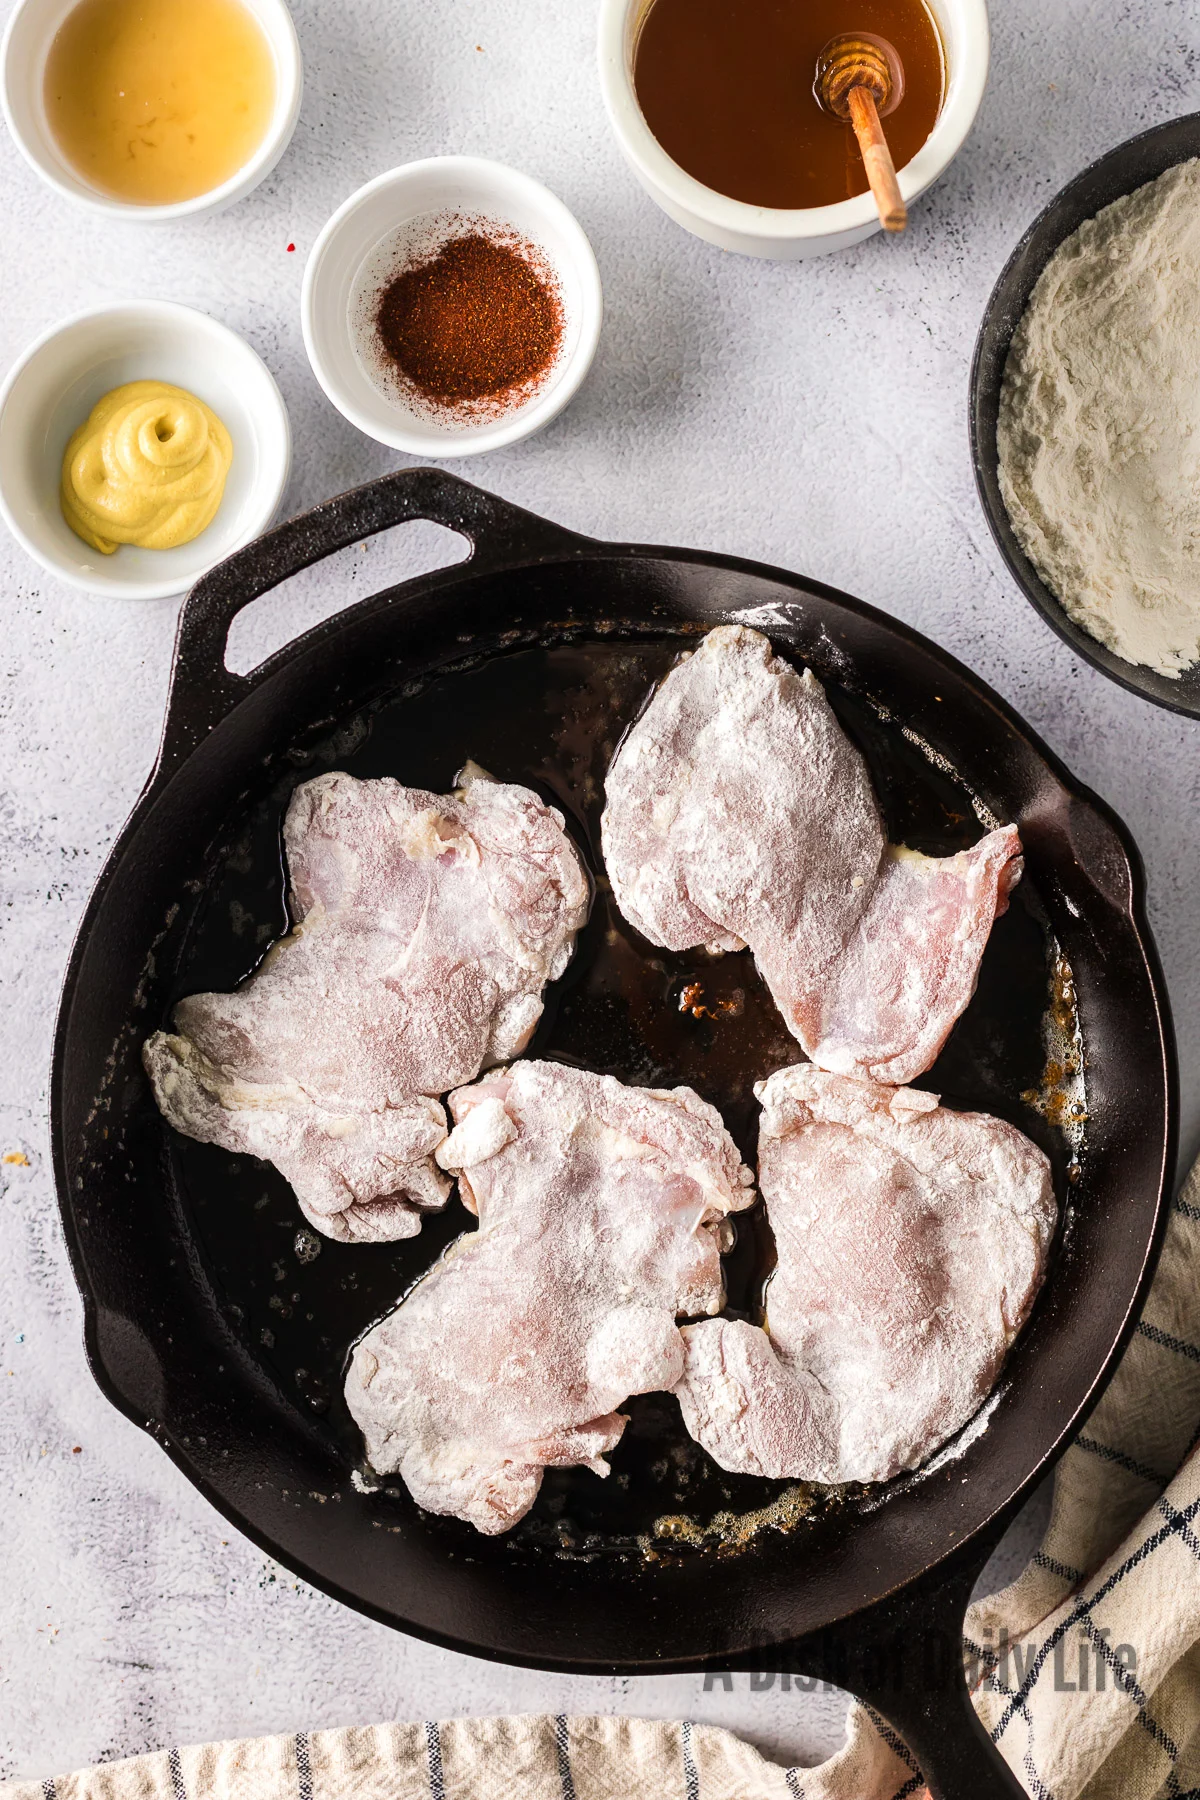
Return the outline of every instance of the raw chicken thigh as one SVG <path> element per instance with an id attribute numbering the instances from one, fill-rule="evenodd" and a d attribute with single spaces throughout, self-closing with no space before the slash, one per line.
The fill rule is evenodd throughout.
<path id="1" fill-rule="evenodd" d="M 479 1217 L 479 1231 L 463 1236 L 396 1310 L 361 1340 L 350 1363 L 345 1392 L 375 1471 L 398 1472 L 421 1508 L 460 1517 L 488 1535 L 506 1531 L 526 1513 L 537 1496 L 546 1466 L 584 1465 L 600 1475 L 627 1422 L 617 1409 L 631 1395 L 673 1387 L 683 1373 L 683 1343 L 676 1318 L 716 1313 L 722 1304 L 721 1220 L 753 1202 L 752 1180 L 716 1111 L 687 1088 L 664 1091 L 627 1087 L 612 1078 L 548 1062 L 525 1061 L 451 1096 L 455 1128 L 437 1154 L 442 1167 L 459 1172 L 463 1200 Z"/>
<path id="2" fill-rule="evenodd" d="M 556 812 L 525 787 L 502 784 L 470 769 L 455 796 L 442 797 L 386 779 L 359 781 L 343 773 L 326 774 L 295 789 L 283 826 L 295 926 L 235 993 L 194 995 L 178 1003 L 171 1033 L 158 1033 L 145 1045 L 143 1061 L 167 1121 L 187 1135 L 270 1160 L 290 1182 L 307 1217 L 320 1231 L 341 1240 L 389 1240 L 418 1233 L 423 1210 L 443 1205 L 451 1185 L 432 1159 L 448 1128 L 439 1095 L 522 1051 L 541 1016 L 543 986 L 563 972 L 589 908 L 590 882 Z"/>
<path id="3" fill-rule="evenodd" d="M 902 1085 L 930 1067 L 972 994 L 989 933 L 1022 869 L 1017 829 L 994 830 L 970 849 L 940 860 L 888 844 L 864 761 L 843 732 L 815 677 L 774 656 L 768 638 L 750 629 L 721 626 L 669 674 L 620 747 L 608 774 L 602 836 L 608 873 L 622 914 L 653 943 L 679 952 L 703 944 L 716 951 L 751 947 L 780 1012 L 810 1058 L 823 1068 Z"/>
<path id="4" fill-rule="evenodd" d="M 760 1183 L 778 1246 L 778 1264 L 767 1289 L 767 1329 L 721 1319 L 685 1328 L 686 1370 L 677 1391 L 689 1431 L 729 1471 L 830 1483 L 882 1481 L 925 1460 L 971 1417 L 987 1394 L 1040 1286 L 1057 1215 L 1050 1170 L 1044 1154 L 1011 1125 L 985 1115 L 947 1111 L 932 1093 L 889 1088 L 799 1064 L 761 1082 Z"/>

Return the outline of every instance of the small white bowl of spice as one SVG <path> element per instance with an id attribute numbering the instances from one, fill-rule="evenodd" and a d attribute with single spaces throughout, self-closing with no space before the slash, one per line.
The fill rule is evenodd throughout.
<path id="1" fill-rule="evenodd" d="M 568 208 L 542 185 L 517 171 L 483 159 L 446 156 L 412 163 L 383 174 L 353 194 L 332 217 L 312 247 L 302 289 L 302 327 L 311 365 L 327 396 L 349 421 L 380 442 L 416 455 L 449 458 L 495 449 L 532 435 L 560 413 L 578 390 L 594 357 L 603 313 L 600 276 L 588 239 Z"/>
<path id="2" fill-rule="evenodd" d="M 10 133 L 26 160 L 49 186 L 82 206 L 111 218 L 153 223 L 222 210 L 251 191 L 279 161 L 294 131 L 302 97 L 302 66 L 298 40 L 286 0 L 16 0 L 0 50 L 0 101 Z"/>
<path id="3" fill-rule="evenodd" d="M 275 381 L 255 351 L 225 325 L 186 306 L 157 300 L 92 309 L 56 326 L 31 345 L 0 387 L 0 515 L 26 551 L 53 575 L 79 589 L 119 599 L 154 599 L 182 593 L 212 567 L 267 528 L 277 512 L 289 474 L 291 446 L 287 412 Z"/>

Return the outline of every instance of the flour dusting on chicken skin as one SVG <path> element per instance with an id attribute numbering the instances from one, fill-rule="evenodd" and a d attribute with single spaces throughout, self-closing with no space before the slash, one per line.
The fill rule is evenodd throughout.
<path id="1" fill-rule="evenodd" d="M 720 1261 L 723 1220 L 754 1202 L 752 1179 L 715 1109 L 686 1087 L 667 1091 L 624 1086 L 616 1079 L 549 1062 L 523 1061 L 451 1096 L 454 1130 L 437 1154 L 442 1167 L 458 1172 L 463 1199 L 479 1216 L 479 1229 L 461 1238 L 400 1306 L 359 1342 L 347 1373 L 346 1397 L 377 1473 L 399 1472 L 420 1508 L 465 1519 L 487 1535 L 509 1530 L 534 1504 L 546 1466 L 582 1465 L 606 1476 L 605 1454 L 619 1441 L 627 1419 L 617 1410 L 631 1395 L 672 1388 L 684 1371 L 684 1346 L 677 1320 L 719 1312 L 724 1297 Z"/>
<path id="2" fill-rule="evenodd" d="M 670 672 L 619 748 L 607 777 L 601 839 L 614 894 L 623 915 L 654 944 L 680 951 L 704 945 L 715 951 L 750 948 L 789 1029 L 818 1066 L 901 1085 L 929 1069 L 972 994 L 991 928 L 1021 873 L 1019 835 L 1013 826 L 993 831 L 973 847 L 947 858 L 932 858 L 888 843 L 864 760 L 847 738 L 815 677 L 774 656 L 769 639 L 744 627 L 719 627 Z"/>
<path id="3" fill-rule="evenodd" d="M 143 1058 L 161 1111 L 184 1134 L 272 1161 L 291 1184 L 307 1217 L 321 1232 L 342 1240 L 392 1240 L 419 1232 L 422 1211 L 443 1205 L 451 1185 L 433 1159 L 448 1127 L 439 1096 L 525 1048 L 542 1013 L 544 985 L 563 973 L 589 909 L 590 882 L 557 812 L 523 786 L 499 783 L 470 768 L 458 793 L 443 797 L 386 779 L 360 781 L 344 773 L 326 774 L 295 789 L 283 828 L 295 925 L 236 992 L 197 994 L 177 1004 L 171 1031 L 154 1034 Z"/>
<path id="4" fill-rule="evenodd" d="M 934 1094 L 880 1085 L 799 1065 L 777 1073 L 756 1088 L 762 1103 L 759 1180 L 779 1255 L 767 1289 L 765 1330 L 744 1321 L 705 1320 L 685 1328 L 686 1367 L 677 1392 L 689 1431 L 729 1471 L 822 1483 L 877 1482 L 921 1464 L 971 1418 L 991 1388 L 1041 1285 L 1057 1215 L 1051 1172 L 1046 1156 L 1016 1128 L 993 1117 L 944 1109 Z"/>

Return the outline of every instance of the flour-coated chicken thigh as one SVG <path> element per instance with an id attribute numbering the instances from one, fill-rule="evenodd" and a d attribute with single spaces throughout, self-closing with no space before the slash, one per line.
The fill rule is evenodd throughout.
<path id="1" fill-rule="evenodd" d="M 673 1388 L 684 1370 L 684 1349 L 677 1319 L 716 1313 L 724 1302 L 720 1258 L 723 1219 L 753 1202 L 752 1179 L 716 1111 L 687 1088 L 664 1091 L 625 1086 L 616 1079 L 549 1062 L 523 1061 L 451 1096 L 454 1130 L 436 1155 L 441 1166 L 458 1173 L 463 1200 L 478 1214 L 479 1229 L 460 1238 L 395 1311 L 365 1335 L 354 1351 L 346 1382 L 346 1400 L 364 1435 L 369 1462 L 378 1473 L 398 1472 L 422 1509 L 461 1517 L 488 1535 L 506 1531 L 529 1511 L 547 1467 L 581 1464 L 601 1475 L 627 1421 L 618 1409 L 630 1395 Z"/>
<path id="2" fill-rule="evenodd" d="M 799 1064 L 775 1074 L 756 1088 L 762 1103 L 759 1180 L 779 1254 L 766 1292 L 766 1329 L 742 1321 L 708 1320 L 685 1328 L 686 1367 L 677 1392 L 689 1431 L 723 1468 L 738 1472 L 824 1483 L 878 1482 L 922 1463 L 970 1419 L 988 1393 L 1040 1287 L 1057 1216 L 1051 1174 L 1045 1155 L 1015 1127 L 990 1116 L 943 1109 L 934 1094 L 891 1088 Z"/>
<path id="3" fill-rule="evenodd" d="M 432 1158 L 448 1127 L 438 1096 L 524 1049 L 541 1015 L 543 987 L 563 972 L 589 908 L 590 882 L 557 812 L 524 787 L 496 782 L 472 770 L 455 796 L 439 796 L 385 779 L 361 781 L 343 773 L 326 774 L 295 789 L 283 826 L 294 926 L 235 993 L 193 995 L 174 1008 L 173 1029 L 150 1038 L 143 1055 L 160 1109 L 184 1134 L 271 1160 L 292 1185 L 308 1218 L 321 1232 L 343 1240 L 396 1239 L 417 1233 L 423 1210 L 443 1204 L 451 1186 Z"/>
<path id="4" fill-rule="evenodd" d="M 702 944 L 719 951 L 749 946 L 790 1030 L 813 1061 L 826 1068 L 902 1085 L 928 1069 L 972 994 L 990 929 L 1022 872 L 1016 828 L 993 831 L 968 850 L 940 859 L 889 845 L 863 757 L 847 738 L 815 677 L 774 656 L 768 638 L 744 627 L 719 627 L 669 673 L 618 749 L 607 777 L 602 839 L 608 873 L 622 914 L 652 942 L 679 952 Z"/>

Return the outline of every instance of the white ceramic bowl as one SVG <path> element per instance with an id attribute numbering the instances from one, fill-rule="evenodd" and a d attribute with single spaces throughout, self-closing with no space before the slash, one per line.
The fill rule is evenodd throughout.
<path id="1" fill-rule="evenodd" d="M 287 413 L 275 381 L 257 354 L 231 330 L 204 314 L 171 302 L 141 301 L 84 312 L 52 328 L 31 346 L 0 387 L 0 514 L 22 546 L 51 573 L 77 588 L 121 599 L 154 599 L 183 592 L 212 566 L 268 528 L 279 506 L 290 469 L 291 441 Z M 155 378 L 184 387 L 206 402 L 226 424 L 233 442 L 233 459 L 220 508 L 211 525 L 187 546 L 158 551 L 125 546 L 105 557 L 77 537 L 62 517 L 59 495 L 62 458 L 70 435 L 104 394 L 122 383 Z"/>
<path id="2" fill-rule="evenodd" d="M 603 315 L 599 271 L 588 239 L 571 213 L 550 191 L 524 174 L 488 160 L 455 155 L 414 162 L 382 174 L 350 196 L 327 223 L 314 245 L 306 267 L 302 296 L 302 332 L 313 371 L 329 399 L 356 427 L 384 444 L 419 456 L 449 458 L 492 450 L 532 435 L 557 415 L 577 392 L 593 359 Z M 564 332 L 559 357 L 544 383 L 528 400 L 501 414 L 468 421 L 407 401 L 400 385 L 378 372 L 378 359 L 372 356 L 371 302 L 392 271 L 437 250 L 453 216 L 488 220 L 535 246 L 557 276 L 564 313 Z"/>
<path id="3" fill-rule="evenodd" d="M 276 100 L 268 130 L 253 157 L 228 181 L 204 194 L 170 205 L 139 205 L 120 201 L 96 191 L 73 170 L 58 148 L 48 120 L 44 100 L 45 67 L 53 39 L 77 0 L 17 0 L 0 47 L 0 102 L 9 131 L 23 156 L 49 186 L 86 208 L 111 217 L 140 222 L 163 222 L 221 210 L 247 195 L 275 167 L 291 139 L 300 109 L 303 85 L 300 47 L 286 0 L 242 0 L 265 32 L 273 53 L 276 75 Z"/>
<path id="4" fill-rule="evenodd" d="M 618 143 L 641 183 L 668 215 L 694 234 L 725 249 L 764 258 L 797 260 L 853 246 L 881 228 L 871 193 L 822 207 L 793 210 L 759 207 L 725 197 L 688 175 L 654 139 L 637 102 L 632 71 L 638 34 L 653 0 L 601 0 L 599 35 L 600 78 L 604 100 Z M 986 0 L 927 0 L 942 33 L 948 68 L 947 95 L 932 133 L 917 155 L 897 173 L 901 192 L 909 204 L 942 175 L 970 133 L 986 86 L 990 43 Z"/>

